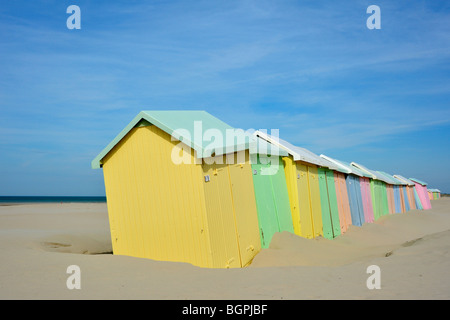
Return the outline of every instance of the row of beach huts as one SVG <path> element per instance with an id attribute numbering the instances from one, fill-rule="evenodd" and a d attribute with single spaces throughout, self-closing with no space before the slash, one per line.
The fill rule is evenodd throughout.
<path id="1" fill-rule="evenodd" d="M 441 191 L 438 189 L 428 189 L 428 193 L 430 201 L 431 200 L 435 200 L 440 198 L 441 196 Z"/>
<path id="2" fill-rule="evenodd" d="M 246 267 L 261 249 L 268 247 L 275 233 L 287 231 L 308 239 L 319 237 L 332 239 L 346 232 L 350 226 L 361 226 L 375 221 L 384 215 L 405 213 L 411 210 L 426 210 L 431 208 L 430 200 L 440 198 L 439 189 L 427 189 L 427 183 L 417 179 L 370 169 L 359 163 L 342 161 L 323 154 L 317 155 L 306 149 L 294 145 L 262 130 L 250 133 L 235 129 L 204 111 L 141 111 L 92 162 L 92 168 L 103 168 L 113 253 L 165 261 L 187 262 L 200 267 L 219 268 Z"/>

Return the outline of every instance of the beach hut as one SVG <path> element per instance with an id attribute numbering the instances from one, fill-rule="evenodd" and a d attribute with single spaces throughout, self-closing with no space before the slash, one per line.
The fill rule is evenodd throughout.
<path id="1" fill-rule="evenodd" d="M 406 212 L 411 210 L 410 203 L 408 196 L 407 188 L 408 186 L 407 184 L 403 184 L 400 188 L 401 188 L 401 193 L 404 206 L 404 211 Z"/>
<path id="2" fill-rule="evenodd" d="M 401 194 L 398 185 L 394 185 L 394 191 L 395 201 L 395 205 L 396 213 L 402 213 L 403 211 L 401 205 Z"/>
<path id="3" fill-rule="evenodd" d="M 428 191 L 430 194 L 430 200 L 435 200 L 440 198 L 440 190 L 436 189 L 428 189 Z"/>
<path id="4" fill-rule="evenodd" d="M 266 248 L 268 247 L 274 234 L 278 232 L 286 231 L 294 233 L 288 193 L 282 157 L 289 156 L 287 152 L 275 145 L 273 145 L 255 135 L 257 146 L 256 151 L 251 150 L 251 164 L 258 218 L 261 242 L 261 247 Z"/>
<path id="5" fill-rule="evenodd" d="M 341 234 L 346 232 L 351 224 L 352 226 L 350 206 L 346 182 L 344 173 L 336 171 L 334 171 L 334 179 L 336 191 L 337 200 L 338 204 L 339 215 L 341 230 Z"/>
<path id="6" fill-rule="evenodd" d="M 386 182 L 386 187 L 388 202 L 389 214 L 393 214 L 397 212 L 397 211 L 400 212 L 399 206 L 400 202 L 399 198 L 396 205 L 396 194 L 395 190 L 394 185 L 396 185 L 397 181 L 390 178 L 389 177 L 388 175 L 384 174 L 380 171 L 375 171 L 381 176 L 383 176 Z"/>
<path id="7" fill-rule="evenodd" d="M 394 175 L 395 178 L 402 181 L 407 185 L 405 186 L 406 192 L 406 198 L 408 199 L 409 205 L 410 210 L 418 209 L 417 205 L 417 201 L 421 201 L 415 196 L 415 186 L 414 182 L 400 175 Z"/>
<path id="8" fill-rule="evenodd" d="M 369 176 L 360 170 L 352 166 L 348 163 L 327 156 L 321 155 L 326 159 L 337 165 L 341 168 L 347 171 L 346 180 L 346 184 L 349 201 L 352 223 L 354 226 L 361 226 L 366 222 L 373 222 L 373 209 L 367 198 L 368 191 L 363 178 L 368 178 Z"/>
<path id="9" fill-rule="evenodd" d="M 347 189 L 343 190 L 343 185 L 345 186 L 345 175 L 346 171 L 341 168 L 330 161 L 322 157 L 321 159 L 323 163 L 321 167 L 318 168 L 322 213 L 324 237 L 330 239 L 336 237 L 345 232 L 348 228 L 347 219 L 349 224 L 351 223 L 349 218 L 345 217 L 345 212 L 341 210 L 345 209 L 342 200 L 343 196 L 348 196 Z M 351 216 L 347 198 L 347 214 Z"/>
<path id="10" fill-rule="evenodd" d="M 391 214 L 395 213 L 395 204 L 394 197 L 393 186 L 390 184 L 386 184 L 385 186 L 386 190 L 386 194 L 388 205 L 388 213 Z"/>
<path id="11" fill-rule="evenodd" d="M 364 210 L 365 218 L 365 222 L 370 223 L 374 222 L 374 216 L 372 199 L 370 187 L 370 179 L 367 177 L 360 177 L 360 183 L 362 187 L 362 195 Z"/>
<path id="12" fill-rule="evenodd" d="M 142 111 L 112 140 L 92 162 L 92 168 L 103 168 L 113 252 L 116 255 L 124 255 L 158 260 L 184 262 L 203 267 L 222 268 L 244 267 L 249 264 L 261 248 L 258 220 L 249 151 L 249 141 L 242 135 L 233 136 L 236 130 L 204 111 Z M 229 133 L 234 139 L 225 139 Z"/>
<path id="13" fill-rule="evenodd" d="M 440 199 L 441 197 L 441 191 L 439 189 L 435 189 L 436 193 L 436 199 Z"/>
<path id="14" fill-rule="evenodd" d="M 277 146 L 286 151 L 289 155 L 282 158 L 284 163 L 284 169 L 290 204 L 292 218 L 295 234 L 307 238 L 314 238 L 320 236 L 331 238 L 340 233 L 340 228 L 339 215 L 337 205 L 336 194 L 330 183 L 330 174 L 323 168 L 328 169 L 327 164 L 323 159 L 306 149 L 295 146 L 286 141 L 263 132 L 259 131 L 254 133 L 259 137 Z"/>
<path id="15" fill-rule="evenodd" d="M 410 183 L 414 183 L 411 181 L 405 181 L 405 180 L 392 175 L 388 176 L 396 180 L 400 195 L 400 199 L 401 211 L 403 213 L 408 211 L 412 209 L 410 205 L 410 202 L 408 198 L 408 188 Z"/>
<path id="16" fill-rule="evenodd" d="M 351 162 L 351 165 L 366 173 L 370 175 L 370 187 L 372 198 L 372 202 L 374 214 L 374 219 L 377 220 L 382 216 L 390 213 L 390 210 L 388 197 L 387 184 L 391 182 L 386 179 L 383 175 L 359 163 Z M 392 208 L 392 212 L 394 211 Z"/>
<path id="17" fill-rule="evenodd" d="M 424 210 L 428 210 L 431 209 L 431 204 L 430 200 L 428 196 L 427 185 L 427 183 L 415 178 L 408 178 L 411 180 L 415 183 L 415 188 L 416 190 L 422 206 Z"/>
<path id="18" fill-rule="evenodd" d="M 441 197 L 441 191 L 439 189 L 435 189 L 437 198 L 435 199 L 440 199 Z"/>
<path id="19" fill-rule="evenodd" d="M 404 197 L 404 191 L 403 191 L 406 186 L 406 184 L 402 181 L 389 174 L 390 179 L 391 178 L 396 180 L 396 185 L 394 185 L 394 190 L 396 198 L 397 213 L 405 213 L 406 211 L 406 200 Z"/>
<path id="20" fill-rule="evenodd" d="M 413 191 L 414 195 L 415 203 L 417 209 L 422 210 L 423 210 L 422 202 L 421 201 L 418 193 L 415 187 L 414 187 Z"/>
<path id="21" fill-rule="evenodd" d="M 399 195 L 400 201 L 400 208 L 402 213 L 404 213 L 410 210 L 411 210 L 408 198 L 407 192 L 408 182 L 389 174 L 387 174 L 390 178 L 395 179 L 397 183 L 397 187 Z"/>
<path id="22" fill-rule="evenodd" d="M 418 192 L 417 191 L 416 187 L 414 187 L 413 192 L 414 192 L 414 196 L 417 209 L 422 210 L 424 209 Z"/>
<path id="23" fill-rule="evenodd" d="M 337 169 L 333 170 L 334 184 L 336 195 L 341 232 L 341 234 L 345 233 L 352 224 L 351 212 L 347 187 L 346 182 L 346 174 L 350 172 L 332 161 L 332 158 L 328 157 L 325 155 L 321 154 L 320 157 L 326 160 L 335 165 L 336 165 Z"/>
<path id="24" fill-rule="evenodd" d="M 440 191 L 437 189 L 429 189 L 427 190 L 431 193 L 430 200 L 436 200 L 440 198 Z"/>
<path id="25" fill-rule="evenodd" d="M 404 183 L 387 173 L 382 171 L 378 171 L 379 173 L 383 175 L 389 180 L 391 180 L 392 190 L 394 197 L 394 213 L 404 213 L 405 211 L 405 206 L 401 187 Z"/>

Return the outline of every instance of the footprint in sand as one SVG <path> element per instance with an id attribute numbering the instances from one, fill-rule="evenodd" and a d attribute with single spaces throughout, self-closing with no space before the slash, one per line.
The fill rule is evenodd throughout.
<path id="1" fill-rule="evenodd" d="M 424 238 L 419 238 L 409 241 L 406 242 L 402 244 L 402 247 L 408 247 L 413 245 L 417 242 L 423 239 Z"/>
<path id="2" fill-rule="evenodd" d="M 42 244 L 46 247 L 55 249 L 63 247 L 68 247 L 72 246 L 71 244 L 67 244 L 55 242 L 45 242 Z"/>
<path id="3" fill-rule="evenodd" d="M 418 238 L 416 239 L 404 242 L 401 246 L 402 247 L 409 247 L 415 244 L 419 241 L 423 240 L 423 238 Z M 385 257 L 387 257 L 391 256 L 394 252 L 393 250 L 388 252 L 385 255 Z"/>

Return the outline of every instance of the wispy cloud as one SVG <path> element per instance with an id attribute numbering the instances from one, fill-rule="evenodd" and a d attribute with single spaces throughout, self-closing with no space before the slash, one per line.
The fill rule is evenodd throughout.
<path id="1" fill-rule="evenodd" d="M 0 45 L 0 149 L 4 168 L 21 162 L 26 168 L 48 172 L 69 163 L 80 173 L 88 164 L 88 159 L 103 148 L 141 109 L 204 109 L 234 126 L 259 129 L 279 129 L 282 138 L 317 152 L 353 152 L 362 148 L 376 151 L 381 155 L 392 155 L 393 141 L 400 139 L 406 148 L 428 147 L 431 159 L 439 151 L 417 135 L 449 137 L 449 115 L 450 7 L 443 1 L 410 1 L 406 3 L 381 0 L 377 3 L 382 8 L 382 30 L 370 31 L 365 27 L 366 9 L 370 2 L 265 1 L 241 0 L 216 2 L 206 1 L 135 2 L 127 1 L 77 1 L 82 10 L 82 30 L 70 32 L 65 26 L 67 3 L 56 1 L 21 3 L 9 2 L 0 8 L 0 27 L 2 34 Z M 27 149 L 32 155 L 33 162 L 16 161 Z M 408 135 L 416 136 L 415 142 L 401 138 Z"/>

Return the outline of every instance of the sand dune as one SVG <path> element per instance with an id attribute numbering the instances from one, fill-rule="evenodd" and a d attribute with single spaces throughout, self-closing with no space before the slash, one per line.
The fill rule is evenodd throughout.
<path id="1" fill-rule="evenodd" d="M 348 232 L 333 240 L 320 239 L 308 240 L 289 233 L 280 233 L 275 235 L 269 248 L 261 251 L 249 267 L 242 269 L 203 269 L 184 263 L 175 263 L 112 255 L 106 204 L 41 204 L 0 206 L 0 299 L 248 299 L 258 300 L 271 299 L 450 299 L 450 198 L 432 201 L 433 209 L 428 211 L 411 211 L 407 213 L 386 216 L 371 224 L 366 224 L 362 227 L 351 227 Z M 69 265 L 79 265 L 81 272 L 81 290 L 69 290 L 66 285 L 67 276 L 66 270 Z M 366 271 L 369 265 L 378 265 L 381 270 L 381 289 L 369 290 L 365 284 L 369 275 Z"/>

